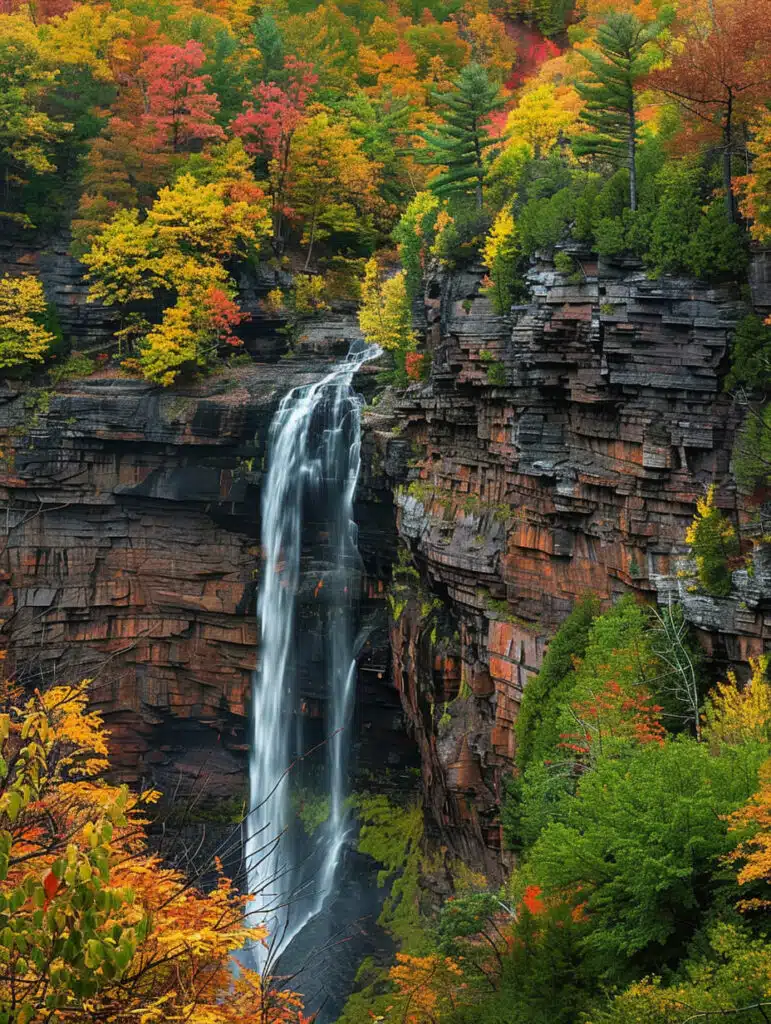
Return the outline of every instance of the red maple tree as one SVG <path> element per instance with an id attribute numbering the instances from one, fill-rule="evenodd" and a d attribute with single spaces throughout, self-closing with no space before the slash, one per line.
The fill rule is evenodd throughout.
<path id="1" fill-rule="evenodd" d="M 318 80 L 312 65 L 290 56 L 285 59 L 285 68 L 288 73 L 288 83 L 285 87 L 272 82 L 260 82 L 253 91 L 253 100 L 245 103 L 245 110 L 233 121 L 232 130 L 241 138 L 248 153 L 265 155 L 271 162 L 270 179 L 272 197 L 273 243 L 278 253 L 283 249 L 282 231 L 284 218 L 291 214 L 286 199 L 292 152 L 292 142 L 296 131 L 305 118 L 308 101 Z"/>
<path id="2" fill-rule="evenodd" d="M 155 145 L 160 149 L 170 149 L 174 154 L 189 149 L 192 143 L 207 140 L 223 140 L 226 134 L 214 119 L 220 107 L 217 96 L 207 90 L 211 80 L 209 75 L 199 73 L 206 59 L 204 50 L 199 43 L 189 40 L 184 46 L 161 44 L 150 47 L 139 70 L 139 76 L 144 84 L 146 111 L 141 120 L 153 131 Z"/>

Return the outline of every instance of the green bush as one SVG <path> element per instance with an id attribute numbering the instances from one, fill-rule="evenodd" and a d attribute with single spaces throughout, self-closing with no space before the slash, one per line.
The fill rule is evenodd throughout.
<path id="1" fill-rule="evenodd" d="M 537 250 L 554 246 L 569 236 L 569 227 L 575 216 L 576 197 L 572 188 L 563 188 L 549 198 L 533 198 L 522 208 L 517 219 L 523 251 L 532 254 Z"/>
<path id="2" fill-rule="evenodd" d="M 575 270 L 575 261 L 569 254 L 563 251 L 557 251 L 554 256 L 554 265 L 556 270 L 562 274 L 572 274 Z"/>
<path id="3" fill-rule="evenodd" d="M 690 241 L 687 256 L 687 268 L 696 276 L 708 280 L 725 278 L 738 279 L 746 273 L 748 262 L 748 247 L 745 233 L 735 224 L 727 220 L 724 203 L 721 199 L 711 202 L 700 218 L 697 228 Z"/>
<path id="4" fill-rule="evenodd" d="M 583 942 L 586 950 L 597 954 L 603 975 L 622 980 L 631 972 L 658 969 L 673 957 L 683 955 L 720 883 L 720 861 L 736 843 L 729 833 L 725 816 L 746 801 L 757 786 L 757 771 L 767 753 L 759 744 L 727 749 L 715 758 L 704 744 L 682 737 L 662 744 L 639 745 L 628 758 L 602 757 L 594 770 L 581 778 L 568 823 L 557 821 L 546 827 L 531 851 L 524 873 L 547 891 L 581 893 L 592 929 Z M 724 883 L 736 891 L 730 875 Z"/>
<path id="5" fill-rule="evenodd" d="M 738 483 L 746 490 L 753 490 L 759 486 L 767 486 L 771 477 L 771 404 L 767 404 L 759 408 L 749 407 L 746 420 L 738 435 L 733 454 L 734 460 L 734 473 Z"/>
<path id="6" fill-rule="evenodd" d="M 650 247 L 646 255 L 646 261 L 653 269 L 656 274 L 681 272 L 690 266 L 692 240 L 698 228 L 702 216 L 699 189 L 702 176 L 700 169 L 677 162 L 668 162 L 658 175 L 657 182 L 659 193 L 655 214 L 652 221 Z"/>
<path id="7" fill-rule="evenodd" d="M 749 315 L 738 322 L 735 329 L 731 349 L 731 368 L 725 382 L 726 389 L 732 389 L 741 385 L 753 390 L 765 391 L 771 387 L 771 326 L 767 326 L 759 316 Z"/>
<path id="8" fill-rule="evenodd" d="M 582 658 L 585 653 L 592 623 L 599 612 L 599 604 L 595 597 L 588 596 L 579 601 L 551 641 L 539 673 L 529 680 L 524 690 L 516 726 L 517 746 L 517 765 L 523 770 L 532 762 L 540 763 L 552 753 L 558 741 L 557 720 L 560 708 L 567 698 L 575 682 L 576 659 Z"/>
<path id="9" fill-rule="evenodd" d="M 76 350 L 71 352 L 66 361 L 59 366 L 52 368 L 50 375 L 54 383 L 59 383 L 66 380 L 88 377 L 95 372 L 97 365 L 95 361 L 85 353 Z"/>

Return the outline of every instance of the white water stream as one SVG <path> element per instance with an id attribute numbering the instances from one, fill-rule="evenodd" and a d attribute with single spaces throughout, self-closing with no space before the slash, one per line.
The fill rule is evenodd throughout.
<path id="1" fill-rule="evenodd" d="M 250 810 L 246 820 L 246 862 L 253 920 L 265 922 L 271 932 L 268 947 L 253 950 L 258 970 L 271 970 L 291 941 L 323 908 L 332 891 L 348 828 L 345 804 L 349 731 L 355 676 L 353 617 L 359 560 L 352 505 L 360 467 L 360 398 L 352 391 L 352 379 L 363 363 L 379 354 L 374 348 L 349 357 L 316 384 L 293 389 L 283 399 L 270 428 L 268 472 L 262 495 L 263 572 L 258 607 L 261 626 L 260 667 L 253 684 L 250 768 Z M 306 752 L 301 701 L 294 665 L 295 656 L 307 641 L 297 628 L 297 596 L 303 584 L 300 566 L 305 518 L 320 524 L 319 579 L 310 583 L 319 608 L 318 626 L 323 653 L 324 738 L 320 752 L 325 762 L 324 788 L 329 812 L 325 824 L 315 833 L 315 848 L 308 854 L 299 850 L 292 792 L 300 758 Z"/>

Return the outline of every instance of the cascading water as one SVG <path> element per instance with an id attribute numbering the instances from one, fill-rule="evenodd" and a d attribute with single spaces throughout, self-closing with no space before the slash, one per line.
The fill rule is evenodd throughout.
<path id="1" fill-rule="evenodd" d="M 259 947 L 253 951 L 259 970 L 271 969 L 292 940 L 323 907 L 331 892 L 348 828 L 345 808 L 348 731 L 355 675 L 353 614 L 359 559 L 352 506 L 360 465 L 360 398 L 352 391 L 352 378 L 362 364 L 379 353 L 369 348 L 350 357 L 317 383 L 291 390 L 282 401 L 272 423 L 269 440 L 269 467 L 262 500 L 263 574 L 258 606 L 261 627 L 260 666 L 253 683 L 252 738 L 250 761 L 250 811 L 246 820 L 246 864 L 254 918 L 265 922 L 271 934 L 267 950 Z M 302 583 L 301 558 L 306 520 L 312 518 L 319 527 L 314 555 L 319 566 L 313 592 L 320 609 L 314 644 L 321 645 L 325 704 L 323 754 L 328 815 L 312 851 L 304 854 L 296 841 L 291 786 L 295 766 L 304 753 L 303 718 L 295 658 L 300 642 L 297 625 L 297 599 Z"/>

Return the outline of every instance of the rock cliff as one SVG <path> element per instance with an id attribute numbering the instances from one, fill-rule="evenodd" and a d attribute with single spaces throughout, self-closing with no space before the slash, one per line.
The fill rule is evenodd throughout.
<path id="1" fill-rule="evenodd" d="M 651 600 L 680 599 L 714 659 L 741 663 L 767 645 L 771 621 L 771 562 L 762 546 L 751 552 L 753 572 L 737 567 L 732 598 L 716 601 L 689 588 L 685 531 L 706 484 L 717 483 L 719 503 L 752 534 L 753 509 L 737 495 L 729 470 L 731 448 L 740 413 L 721 389 L 731 329 L 745 308 L 733 291 L 684 280 L 651 281 L 635 266 L 604 264 L 576 251 L 576 272 L 568 277 L 542 259 L 530 273 L 531 302 L 500 318 L 480 291 L 482 268 L 430 277 L 416 321 L 426 326 L 431 378 L 399 395 L 389 393 L 365 410 L 357 517 L 365 568 L 355 741 L 363 778 L 404 779 L 419 752 L 426 804 L 438 844 L 496 878 L 502 862 L 498 809 L 502 784 L 515 756 L 513 726 L 523 686 L 540 664 L 549 639 L 578 596 L 590 590 L 607 602 L 631 589 Z M 268 426 L 280 397 L 292 386 L 315 379 L 355 332 L 348 313 L 309 325 L 293 359 L 228 370 L 198 386 L 168 391 L 106 374 L 51 390 L 7 386 L 0 394 L 0 487 L 5 504 L 1 607 L 9 668 L 27 681 L 90 677 L 111 730 L 120 774 L 171 788 L 203 786 L 218 796 L 243 794 L 249 693 L 258 655 L 253 601 L 259 581 L 259 496 Z M 307 552 L 301 614 L 312 646 L 314 561 Z M 250 344 L 254 354 L 274 360 L 285 339 L 265 324 Z M 314 687 L 311 656 L 305 688 L 307 714 L 323 719 L 322 697 Z M 769 301 L 767 268 L 753 271 L 756 303 Z M 374 370 L 359 382 L 372 394 Z"/>
<path id="2" fill-rule="evenodd" d="M 495 817 L 503 779 L 516 752 L 513 725 L 523 686 L 540 664 L 548 639 L 579 595 L 590 590 L 606 602 L 631 589 L 652 600 L 679 596 L 711 655 L 736 662 L 762 650 L 771 634 L 771 580 L 762 548 L 754 556 L 756 573 L 735 572 L 735 598 L 719 601 L 692 593 L 682 572 L 687 549 L 683 539 L 697 500 L 709 483 L 717 483 L 719 504 L 747 526 L 754 512 L 739 499 L 728 468 L 739 413 L 721 387 L 732 327 L 747 310 L 734 291 L 685 280 L 650 280 L 637 267 L 599 263 L 586 253 L 575 252 L 576 272 L 567 277 L 545 258 L 529 274 L 531 301 L 500 318 L 480 291 L 482 269 L 432 277 L 427 283 L 425 311 L 432 366 L 429 382 L 411 388 L 395 409 L 392 442 L 410 451 L 410 464 L 394 474 L 399 534 L 422 578 L 391 629 L 394 664 L 406 713 L 421 750 L 427 803 L 442 841 L 495 874 L 500 836 Z M 438 602 L 452 625 L 438 645 L 426 639 L 438 614 L 426 612 Z"/>
<path id="3" fill-rule="evenodd" d="M 328 365 L 315 358 L 230 369 L 194 388 L 165 391 L 141 381 L 105 376 L 67 383 L 54 390 L 5 388 L 0 394 L 0 491 L 5 505 L 1 609 L 8 670 L 28 683 L 93 678 L 93 694 L 111 729 L 114 761 L 124 779 L 154 783 L 165 791 L 197 789 L 212 797 L 242 797 L 246 790 L 247 715 L 258 640 L 254 609 L 260 569 L 259 495 L 269 424 L 278 402 L 289 388 L 318 379 Z M 398 700 L 388 683 L 383 586 L 368 578 L 363 613 L 370 630 L 362 660 L 356 736 L 361 770 L 382 771 L 385 761 L 398 771 L 415 761 L 404 731 Z M 307 714 L 322 714 L 309 679 Z M 331 337 L 341 326 L 334 323 L 325 330 Z M 310 554 L 306 572 L 314 572 Z"/>

